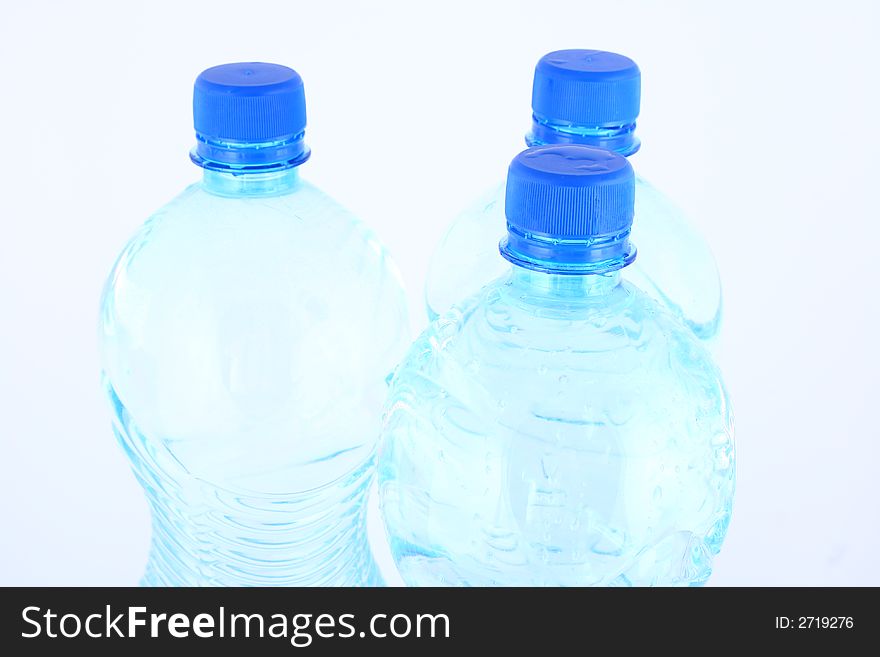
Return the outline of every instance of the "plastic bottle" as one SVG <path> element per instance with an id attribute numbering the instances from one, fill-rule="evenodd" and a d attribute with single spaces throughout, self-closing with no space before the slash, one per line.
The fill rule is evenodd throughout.
<path id="1" fill-rule="evenodd" d="M 533 121 L 525 142 L 530 146 L 545 144 L 582 144 L 614 151 L 629 157 L 639 150 L 640 142 L 635 133 L 640 107 L 640 70 L 631 59 L 614 53 L 592 50 L 562 50 L 549 53 L 540 59 L 535 70 L 532 99 Z M 626 273 L 626 277 L 678 315 L 701 339 L 711 342 L 717 336 L 721 320 L 721 286 L 714 258 L 704 239 L 668 198 L 637 175 L 633 236 L 645 253 Z M 429 319 L 435 318 L 464 296 L 472 294 L 505 271 L 506 263 L 495 248 L 504 230 L 504 185 L 500 184 L 484 195 L 456 219 L 433 254 L 426 284 L 426 302 Z"/>
<path id="2" fill-rule="evenodd" d="M 419 337 L 395 373 L 387 403 L 379 470 L 381 505 L 393 556 L 408 585 L 699 585 L 706 581 L 728 526 L 734 488 L 734 452 L 731 410 L 719 373 L 704 345 L 667 309 L 621 277 L 621 269 L 632 264 L 637 252 L 629 237 L 633 214 L 634 176 L 626 158 L 610 152 L 578 145 L 532 147 L 512 160 L 506 190 L 508 233 L 500 248 L 509 271 L 443 315 Z"/>
<path id="3" fill-rule="evenodd" d="M 407 318 L 399 276 L 375 237 L 336 202 L 301 178 L 300 169 L 311 153 L 304 143 L 305 105 L 302 78 L 290 68 L 266 63 L 238 63 L 209 68 L 196 79 L 193 106 L 197 142 L 190 159 L 204 170 L 203 177 L 151 217 L 122 251 L 105 287 L 100 317 L 103 381 L 114 411 L 114 430 L 149 501 L 154 532 L 144 585 L 373 585 L 382 583 L 367 544 L 364 500 L 372 479 L 386 377 L 405 349 Z"/>

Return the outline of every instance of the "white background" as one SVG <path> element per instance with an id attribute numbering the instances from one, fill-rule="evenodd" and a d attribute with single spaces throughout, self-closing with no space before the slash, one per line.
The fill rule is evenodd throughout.
<path id="1" fill-rule="evenodd" d="M 201 173 L 187 160 L 191 143 L 191 84 L 202 68 L 234 60 L 274 61 L 295 67 L 305 79 L 313 157 L 302 173 L 364 217 L 395 255 L 409 289 L 414 327 L 422 326 L 422 289 L 429 252 L 455 214 L 502 175 L 528 127 L 531 78 L 536 59 L 549 50 L 582 47 L 618 51 L 634 58 L 643 71 L 642 152 L 632 160 L 639 171 L 675 199 L 698 222 L 716 252 L 726 293 L 723 366 L 737 416 L 738 488 L 733 522 L 712 584 L 880 585 L 880 495 L 878 491 L 878 302 L 880 230 L 878 156 L 880 13 L 876 1 L 577 2 L 286 2 L 4 3 L 0 17 L 0 563 L 0 584 L 135 584 L 144 565 L 149 531 L 147 506 L 113 437 L 98 383 L 95 324 L 100 289 L 118 250 L 142 221 Z"/>

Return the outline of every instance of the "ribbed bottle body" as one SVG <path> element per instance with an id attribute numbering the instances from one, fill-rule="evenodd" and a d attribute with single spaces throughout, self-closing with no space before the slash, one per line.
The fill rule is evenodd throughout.
<path id="1" fill-rule="evenodd" d="M 151 505 L 154 540 L 144 583 L 166 585 L 372 585 L 380 582 L 366 539 L 364 502 L 372 477 L 384 381 L 406 344 L 407 318 L 399 276 L 373 235 L 330 198 L 289 172 L 287 182 L 257 177 L 243 184 L 239 176 L 212 173 L 210 184 L 197 183 L 153 216 L 124 249 L 105 288 L 100 331 L 105 386 L 114 412 L 114 428 Z"/>

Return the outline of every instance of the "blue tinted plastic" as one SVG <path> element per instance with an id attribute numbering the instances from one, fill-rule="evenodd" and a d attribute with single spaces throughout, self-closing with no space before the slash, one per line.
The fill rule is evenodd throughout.
<path id="1" fill-rule="evenodd" d="M 704 346 L 672 313 L 621 277 L 625 264 L 618 259 L 600 272 L 559 267 L 552 249 L 568 249 L 562 238 L 588 240 L 596 227 L 625 227 L 617 217 L 619 205 L 604 199 L 584 204 L 572 215 L 571 195 L 583 193 L 579 184 L 554 174 L 538 194 L 542 207 L 530 206 L 553 246 L 541 268 L 514 263 L 512 269 L 432 323 L 413 346 L 392 380 L 380 456 L 380 488 L 383 512 L 394 558 L 405 581 L 411 585 L 552 586 L 700 585 L 707 580 L 728 527 L 734 490 L 733 419 L 720 374 Z M 533 148 L 514 159 L 522 165 L 529 154 L 570 154 L 558 163 L 585 185 L 632 183 L 630 167 L 622 180 L 605 180 L 582 166 L 592 148 Z M 512 164 L 506 187 L 522 185 L 523 172 Z M 508 198 L 508 220 L 512 234 L 520 207 Z"/>
<path id="2" fill-rule="evenodd" d="M 636 175 L 635 188 L 635 212 L 630 240 L 638 250 L 638 258 L 623 271 L 624 278 L 667 307 L 699 337 L 713 347 L 721 324 L 722 310 L 721 287 L 714 258 L 706 242 L 669 198 L 644 179 Z M 487 192 L 458 217 L 435 250 L 430 263 L 426 287 L 426 303 L 429 319 L 436 319 L 464 297 L 478 293 L 481 288 L 509 270 L 510 263 L 499 254 L 498 243 L 505 238 L 504 185 L 498 185 Z"/>
<path id="3" fill-rule="evenodd" d="M 195 81 L 193 97 L 193 120 L 198 142 L 191 156 L 194 162 L 204 167 L 222 170 L 232 168 L 280 168 L 298 165 L 308 158 L 310 152 L 303 141 L 306 124 L 306 110 L 303 81 L 295 70 L 280 65 L 254 62 L 219 65 L 203 71 Z"/>
<path id="4" fill-rule="evenodd" d="M 593 51 L 561 51 L 544 56 L 536 69 L 533 96 L 534 111 L 532 128 L 526 139 L 528 146 L 547 144 L 581 144 L 608 149 L 629 157 L 639 149 L 640 143 L 635 134 L 635 120 L 638 110 L 640 74 L 632 61 L 615 54 Z M 631 240 L 641 253 L 635 262 L 624 270 L 623 276 L 671 310 L 701 339 L 713 346 L 720 327 L 722 312 L 721 285 L 713 255 L 702 236 L 675 205 L 664 194 L 636 175 L 635 210 Z M 475 294 L 487 283 L 503 275 L 509 265 L 497 252 L 496 246 L 505 234 L 504 198 L 505 186 L 500 183 L 481 197 L 454 221 L 432 256 L 426 284 L 426 305 L 429 319 L 434 319 L 448 310 L 454 303 L 471 294 Z M 554 103 L 552 80 L 564 80 L 570 98 L 576 83 L 590 92 L 582 98 L 598 103 L 605 125 L 591 125 L 599 114 L 594 114 L 591 122 L 580 124 L 575 122 L 577 116 L 588 116 L 589 104 Z M 618 68 L 625 81 L 602 86 L 601 78 L 607 71 L 591 71 L 586 59 L 601 60 L 600 54 L 614 64 L 604 68 Z M 602 90 L 618 98 L 603 100 Z M 607 107 L 617 108 L 616 113 L 608 113 Z M 558 108 L 568 106 L 568 115 Z M 587 77 L 577 83 L 578 76 Z"/>
<path id="5" fill-rule="evenodd" d="M 624 157 L 612 152 L 579 145 L 550 145 L 530 148 L 515 157 L 509 168 L 506 188 L 505 211 L 507 223 L 507 235 L 500 245 L 501 255 L 515 264 L 544 271 L 572 272 L 603 271 L 629 264 L 636 255 L 628 239 L 633 217 L 634 178 L 632 168 Z"/>
<path id="6" fill-rule="evenodd" d="M 634 123 L 639 114 L 640 106 L 641 75 L 638 67 L 631 59 L 619 54 L 596 50 L 571 49 L 551 52 L 541 58 L 535 68 L 532 98 L 532 107 L 534 116 L 553 123 L 587 127 L 614 126 Z"/>
<path id="7" fill-rule="evenodd" d="M 728 527 L 734 489 L 733 427 L 729 404 L 718 370 L 697 338 L 654 300 L 621 279 L 620 271 L 603 275 L 554 274 L 516 268 L 431 324 L 409 351 L 391 384 L 379 464 L 381 506 L 393 555 L 404 581 L 410 585 L 548 586 L 553 585 L 698 585 L 706 582 Z"/>
<path id="8" fill-rule="evenodd" d="M 526 145 L 531 146 L 547 144 L 580 144 L 613 151 L 624 156 L 632 155 L 640 149 L 641 143 L 635 134 L 636 124 L 634 123 L 597 128 L 555 123 L 544 119 L 538 119 L 533 116 L 532 130 L 526 135 Z"/>
<path id="9" fill-rule="evenodd" d="M 149 501 L 154 524 L 151 549 L 144 585 L 373 585 L 381 583 L 367 543 L 364 503 L 373 475 L 385 379 L 406 348 L 408 320 L 400 280 L 385 251 L 357 219 L 301 177 L 298 167 L 262 172 L 204 171 L 204 177 L 151 217 L 124 249 L 108 280 L 102 300 L 100 330 L 104 385 L 114 410 L 114 430 Z"/>
<path id="10" fill-rule="evenodd" d="M 373 585 L 381 583 L 368 549 L 364 514 L 386 376 L 403 353 L 407 320 L 400 283 L 382 248 L 357 220 L 292 171 L 242 176 L 207 171 L 205 178 L 155 214 L 125 248 L 111 275 L 102 301 L 101 332 L 105 387 L 115 411 L 114 430 L 146 492 L 153 516 L 153 539 L 145 585 Z"/>

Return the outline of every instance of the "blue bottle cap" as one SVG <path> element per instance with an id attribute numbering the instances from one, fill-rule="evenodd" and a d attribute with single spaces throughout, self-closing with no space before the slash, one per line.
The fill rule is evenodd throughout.
<path id="1" fill-rule="evenodd" d="M 635 257 L 635 249 L 628 240 L 633 218 L 635 190 L 633 169 L 625 157 L 616 153 L 583 145 L 544 145 L 527 149 L 513 159 L 508 172 L 505 206 L 509 236 L 501 243 L 501 254 L 512 262 L 534 269 L 575 273 L 616 269 L 630 263 Z"/>
<path id="2" fill-rule="evenodd" d="M 617 126 L 634 123 L 639 114 L 640 104 L 640 72 L 638 67 L 630 58 L 614 53 L 596 50 L 571 49 L 551 52 L 540 59 L 535 69 L 532 98 L 532 109 L 536 119 L 549 123 L 587 127 Z"/>
<path id="3" fill-rule="evenodd" d="M 193 104 L 194 126 L 198 142 L 191 158 L 199 165 L 219 169 L 239 168 L 250 169 L 283 168 L 300 164 L 307 159 L 310 153 L 304 142 L 306 115 L 304 89 L 301 77 L 293 69 L 277 64 L 251 62 L 226 64 L 207 69 L 198 76 L 194 85 Z"/>

